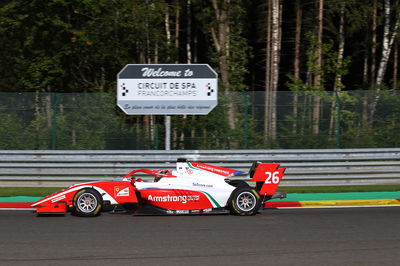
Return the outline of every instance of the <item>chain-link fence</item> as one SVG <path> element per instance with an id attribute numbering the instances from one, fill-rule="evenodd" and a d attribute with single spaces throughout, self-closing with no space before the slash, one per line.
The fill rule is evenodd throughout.
<path id="1" fill-rule="evenodd" d="M 328 92 L 282 92 L 267 94 L 263 92 L 248 92 L 220 93 L 219 104 L 208 116 L 172 116 L 171 149 L 254 149 L 277 148 L 281 149 L 302 148 L 345 148 L 400 147 L 400 93 L 396 91 L 349 91 L 340 93 Z M 27 149 L 31 150 L 44 149 L 111 149 L 163 149 L 165 139 L 164 116 L 127 116 L 117 108 L 115 94 L 97 93 L 84 93 L 80 94 L 64 93 L 0 93 L 0 149 Z"/>

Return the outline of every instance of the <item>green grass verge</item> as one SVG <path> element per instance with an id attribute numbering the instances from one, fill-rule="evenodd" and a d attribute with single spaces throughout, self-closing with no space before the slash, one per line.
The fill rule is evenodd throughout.
<path id="1" fill-rule="evenodd" d="M 311 186 L 303 187 L 294 187 L 288 186 L 284 187 L 279 187 L 279 191 L 285 191 L 288 193 L 328 193 L 351 192 L 369 192 L 392 191 L 400 191 L 400 185 L 378 185 L 374 186 L 335 186 L 315 187 Z M 41 196 L 43 197 L 49 195 L 62 189 L 64 189 L 60 187 L 0 187 L 0 197 L 25 196 Z"/>
<path id="2" fill-rule="evenodd" d="M 281 191 L 285 191 L 288 193 L 329 193 L 352 192 L 373 192 L 396 191 L 400 191 L 400 185 L 376 185 L 372 186 L 366 185 L 368 186 L 324 186 L 318 187 L 320 186 L 295 187 L 283 186 L 278 188 Z"/>
<path id="3" fill-rule="evenodd" d="M 43 197 L 54 193 L 55 192 L 62 190 L 64 188 L 56 187 L 0 187 L 0 197 L 24 196 L 34 196 Z"/>

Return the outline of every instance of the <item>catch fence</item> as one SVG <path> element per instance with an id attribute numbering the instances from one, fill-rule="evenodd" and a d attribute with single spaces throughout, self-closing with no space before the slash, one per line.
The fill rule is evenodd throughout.
<path id="1" fill-rule="evenodd" d="M 171 149 L 175 150 L 244 149 L 312 149 L 353 148 L 383 148 L 400 147 L 400 93 L 396 91 L 349 91 L 337 93 L 329 92 L 278 92 L 272 101 L 266 101 L 272 96 L 263 92 L 242 92 L 220 93 L 218 106 L 208 115 L 188 116 L 172 116 Z M 0 149 L 5 150 L 162 150 L 165 146 L 165 137 L 164 116 L 126 116 L 116 105 L 115 93 L 0 93 Z"/>

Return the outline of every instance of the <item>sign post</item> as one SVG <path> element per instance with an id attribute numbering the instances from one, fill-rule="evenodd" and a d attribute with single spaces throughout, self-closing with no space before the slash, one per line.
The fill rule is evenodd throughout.
<path id="1" fill-rule="evenodd" d="M 218 83 L 218 74 L 207 64 L 128 64 L 117 75 L 117 104 L 127 115 L 165 115 L 166 135 L 165 147 L 170 150 L 170 129 L 171 119 L 170 115 L 205 115 L 218 105 Z"/>
<path id="2" fill-rule="evenodd" d="M 171 117 L 170 115 L 166 115 L 165 118 L 165 150 L 170 150 L 171 146 L 171 140 L 170 142 L 171 136 Z"/>

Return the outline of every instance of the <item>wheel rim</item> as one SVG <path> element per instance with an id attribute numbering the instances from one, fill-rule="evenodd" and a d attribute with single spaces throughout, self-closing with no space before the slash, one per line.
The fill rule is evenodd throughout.
<path id="1" fill-rule="evenodd" d="M 245 211 L 251 211 L 256 205 L 256 198 L 254 194 L 250 192 L 243 192 L 239 194 L 237 198 L 237 205 L 240 210 Z"/>
<path id="2" fill-rule="evenodd" d="M 89 193 L 83 193 L 83 194 L 79 196 L 77 202 L 77 206 L 79 210 L 85 213 L 89 213 L 94 211 L 96 209 L 97 205 L 97 199 L 93 194 Z"/>

